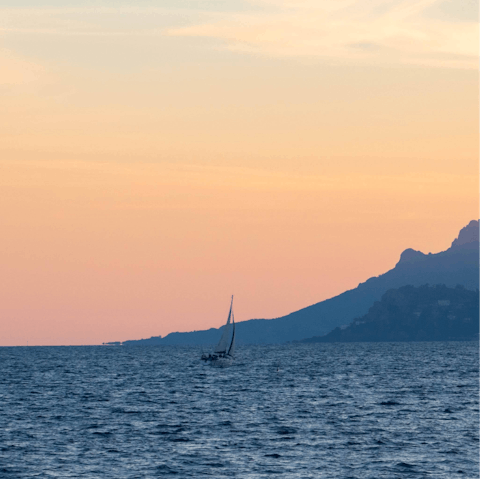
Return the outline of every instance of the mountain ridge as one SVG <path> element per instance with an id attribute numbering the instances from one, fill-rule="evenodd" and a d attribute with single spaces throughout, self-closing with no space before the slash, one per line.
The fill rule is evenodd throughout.
<path id="1" fill-rule="evenodd" d="M 426 284 L 443 284 L 450 287 L 461 285 L 470 290 L 479 289 L 479 265 L 478 220 L 473 220 L 463 228 L 448 250 L 434 254 L 426 254 L 409 248 L 403 251 L 395 267 L 385 273 L 370 278 L 353 289 L 344 292 L 334 297 L 306 307 L 282 317 L 271 319 L 253 319 L 237 323 L 238 344 L 279 343 L 305 339 L 315 336 L 323 336 L 339 326 L 346 326 L 354 319 L 365 314 L 375 301 L 379 300 L 386 291 L 407 285 L 418 286 Z M 217 343 L 222 327 L 199 331 L 170 333 L 163 338 L 159 336 L 147 339 L 123 341 L 122 345 L 204 345 Z"/>
<path id="2" fill-rule="evenodd" d="M 420 287 L 406 286 L 389 290 L 382 296 L 381 300 L 374 303 L 366 315 L 357 318 L 345 328 L 337 327 L 325 336 L 308 338 L 301 341 L 302 343 L 331 342 L 442 341 L 463 341 L 478 340 L 479 328 L 479 291 L 468 290 L 461 286 L 449 288 L 443 285 L 429 286 L 425 285 Z"/>

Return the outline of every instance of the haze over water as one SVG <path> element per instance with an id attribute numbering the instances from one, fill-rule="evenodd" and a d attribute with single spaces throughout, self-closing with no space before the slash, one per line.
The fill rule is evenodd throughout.
<path id="1" fill-rule="evenodd" d="M 224 370 L 210 368 L 199 361 L 200 348 L 150 347 L 78 347 L 0 348 L 0 477 L 5 478 L 59 477 L 117 478 L 184 477 L 247 478 L 270 477 L 301 478 L 478 478 L 478 342 L 449 343 L 382 343 L 262 346 L 240 348 L 235 366 Z"/>

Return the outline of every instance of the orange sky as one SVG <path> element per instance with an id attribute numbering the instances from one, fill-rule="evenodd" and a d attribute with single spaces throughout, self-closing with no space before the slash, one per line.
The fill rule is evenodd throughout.
<path id="1" fill-rule="evenodd" d="M 18 5 L 0 0 L 0 222 L 0 345 L 95 344 L 223 325 L 231 294 L 235 294 L 236 320 L 277 317 L 340 293 L 393 267 L 405 247 L 433 253 L 446 249 L 462 227 L 478 216 L 478 29 L 474 3 L 460 10 L 447 1 L 368 2 L 366 10 L 356 1 L 323 2 L 237 1 L 227 4 L 189 0 L 159 10 L 146 1 L 136 6 L 89 8 L 70 3 L 37 8 L 23 0 Z"/>

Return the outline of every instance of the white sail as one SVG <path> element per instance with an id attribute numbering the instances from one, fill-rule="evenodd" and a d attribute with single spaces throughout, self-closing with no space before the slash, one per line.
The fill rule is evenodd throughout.
<path id="1" fill-rule="evenodd" d="M 234 357 L 235 345 L 235 327 L 234 316 L 232 312 L 232 318 L 233 330 L 231 343 L 227 354 L 233 358 Z"/>
<path id="2" fill-rule="evenodd" d="M 236 328 L 233 310 L 233 295 L 227 321 L 222 332 L 221 338 L 213 353 L 211 354 L 202 354 L 201 360 L 213 367 L 218 368 L 224 368 L 232 366 L 235 360 L 234 356 L 235 350 L 235 338 Z"/>
<path id="3" fill-rule="evenodd" d="M 227 322 L 225 326 L 220 340 L 214 351 L 216 353 L 226 353 L 227 351 L 228 346 L 228 342 L 230 335 L 231 320 L 232 312 L 233 301 L 233 297 L 232 295 L 232 299 L 229 313 Z"/>

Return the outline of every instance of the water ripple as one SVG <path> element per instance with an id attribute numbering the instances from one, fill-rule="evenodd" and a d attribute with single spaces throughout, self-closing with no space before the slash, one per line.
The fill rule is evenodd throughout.
<path id="1" fill-rule="evenodd" d="M 292 478 L 477 478 L 479 474 L 478 453 L 478 343 L 367 343 L 361 344 L 313 344 L 240 348 L 238 361 L 233 368 L 221 370 L 211 368 L 198 361 L 201 351 L 196 348 L 166 347 L 130 347 L 0 348 L 0 478 L 54 477 L 121 478 L 188 477 L 243 478 L 279 477 Z"/>

